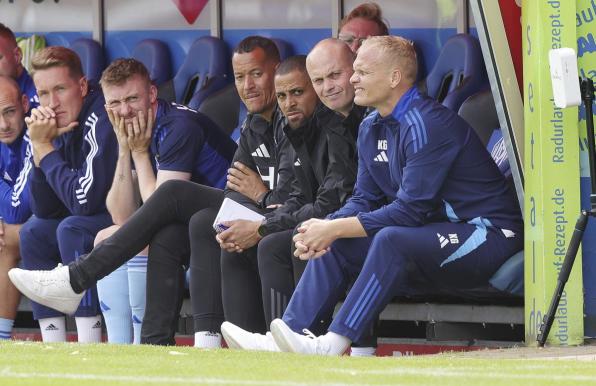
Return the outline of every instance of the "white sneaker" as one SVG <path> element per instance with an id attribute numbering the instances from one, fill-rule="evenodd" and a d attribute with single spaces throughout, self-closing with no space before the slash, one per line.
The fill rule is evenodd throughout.
<path id="1" fill-rule="evenodd" d="M 55 269 L 48 271 L 32 271 L 15 268 L 9 270 L 8 275 L 10 279 L 20 292 L 35 302 L 54 309 L 65 314 L 74 314 L 78 307 L 85 292 L 79 294 L 75 293 L 70 284 L 69 273 L 69 267 L 59 264 Z"/>
<path id="2" fill-rule="evenodd" d="M 265 335 L 256 333 L 251 333 L 229 322 L 224 322 L 221 327 L 222 334 L 229 348 L 234 349 L 261 351 L 268 351 L 279 352 L 280 350 L 272 336 L 268 331 Z"/>
<path id="3" fill-rule="evenodd" d="M 276 343 L 282 351 L 305 354 L 324 355 L 339 355 L 331 351 L 330 345 L 319 337 L 314 336 L 309 330 L 305 329 L 303 331 L 306 335 L 299 334 L 290 329 L 284 321 L 280 319 L 274 319 L 271 324 L 271 332 Z"/>

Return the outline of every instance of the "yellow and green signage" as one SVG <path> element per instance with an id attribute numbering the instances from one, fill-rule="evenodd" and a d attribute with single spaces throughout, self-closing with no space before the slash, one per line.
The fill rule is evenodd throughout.
<path id="1" fill-rule="evenodd" d="M 576 48 L 576 5 L 574 1 L 558 0 L 523 0 L 522 13 L 524 78 L 525 192 L 524 212 L 525 226 L 525 324 L 526 345 L 535 344 L 542 318 L 547 311 L 577 218 L 580 212 L 580 171 L 578 131 L 578 108 L 561 109 L 554 106 L 547 53 L 553 48 L 569 47 Z M 547 343 L 557 345 L 573 345 L 582 343 L 584 334 L 581 259 L 581 250 L 563 294 Z"/>

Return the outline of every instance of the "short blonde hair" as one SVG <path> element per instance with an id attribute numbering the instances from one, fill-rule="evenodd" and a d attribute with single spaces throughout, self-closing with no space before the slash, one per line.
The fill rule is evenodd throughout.
<path id="1" fill-rule="evenodd" d="M 403 78 L 409 83 L 414 84 L 416 80 L 418 69 L 417 55 L 412 41 L 399 36 L 376 36 L 366 39 L 363 43 L 361 49 L 372 46 L 376 47 L 385 60 L 390 60 L 401 70 Z"/>
<path id="2" fill-rule="evenodd" d="M 64 67 L 68 68 L 71 77 L 77 80 L 84 76 L 80 59 L 74 51 L 65 47 L 59 46 L 50 46 L 38 51 L 33 57 L 31 62 L 32 74 L 34 75 L 36 71 L 57 67 Z"/>

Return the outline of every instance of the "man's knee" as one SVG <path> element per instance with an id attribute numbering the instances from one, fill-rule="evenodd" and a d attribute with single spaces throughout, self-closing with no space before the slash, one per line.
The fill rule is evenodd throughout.
<path id="1" fill-rule="evenodd" d="M 19 236 L 19 232 L 21 228 L 21 224 L 4 224 L 4 235 L 3 237 L 4 241 L 4 245 L 0 249 L 0 258 L 13 262 L 17 262 L 20 258 Z"/>
<path id="2" fill-rule="evenodd" d="M 100 243 L 111 236 L 112 235 L 121 227 L 117 225 L 114 225 L 107 228 L 105 228 L 99 231 L 95 237 L 94 242 L 94 246 L 98 245 Z"/>
<path id="3" fill-rule="evenodd" d="M 214 208 L 206 208 L 195 213 L 191 218 L 189 222 L 189 234 L 194 236 L 206 233 L 215 237 L 215 232 L 213 228 L 213 223 L 217 214 L 218 209 Z"/>

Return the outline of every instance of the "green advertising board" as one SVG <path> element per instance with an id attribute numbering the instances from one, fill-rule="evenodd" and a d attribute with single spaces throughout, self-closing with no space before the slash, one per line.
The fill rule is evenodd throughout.
<path id="1" fill-rule="evenodd" d="M 596 83 L 596 0 L 576 0 L 576 20 L 577 50 L 579 75 L 583 78 L 590 78 Z M 596 237 L 594 233 L 596 229 L 596 219 L 591 218 L 582 242 L 584 289 L 584 310 L 585 336 L 596 337 L 596 282 L 595 278 L 596 272 Z M 582 198 L 585 203 L 589 198 L 590 190 L 590 172 L 589 167 L 585 109 L 582 105 L 579 116 L 580 150 L 580 173 L 582 184 Z M 593 110 L 596 111 L 596 105 L 593 105 Z"/>
<path id="2" fill-rule="evenodd" d="M 524 0 L 522 4 L 522 17 L 524 68 L 524 123 L 525 151 L 524 156 L 525 190 L 524 212 L 525 230 L 525 333 L 527 346 L 536 344 L 536 339 L 543 316 L 547 311 L 577 218 L 580 212 L 580 173 L 577 108 L 558 108 L 554 105 L 547 53 L 553 48 L 570 47 L 576 49 L 576 2 L 564 0 Z M 579 254 L 561 299 L 547 343 L 554 345 L 575 345 L 583 342 L 583 307 L 581 254 Z"/>

